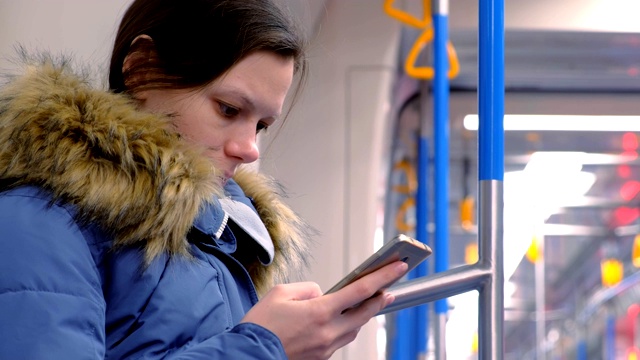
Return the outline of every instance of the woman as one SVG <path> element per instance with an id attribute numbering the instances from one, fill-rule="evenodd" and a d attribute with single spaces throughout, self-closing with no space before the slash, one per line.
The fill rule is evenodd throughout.
<path id="1" fill-rule="evenodd" d="M 359 328 L 394 299 L 388 294 L 371 297 L 382 285 L 402 276 L 407 266 L 398 261 L 333 294 L 324 296 L 316 283 L 286 283 L 288 273 L 297 273 L 307 256 L 308 228 L 280 199 L 278 189 L 267 177 L 239 168 L 258 159 L 257 135 L 278 121 L 295 74 L 303 78 L 306 68 L 301 40 L 282 11 L 268 0 L 199 0 L 179 1 L 135 0 L 124 15 L 116 37 L 110 68 L 110 92 L 91 89 L 85 78 L 73 74 L 69 64 L 43 55 L 39 61 L 31 61 L 27 72 L 9 82 L 0 92 L 0 329 L 0 358 L 21 359 L 179 358 L 184 359 L 324 359 L 354 339 Z M 343 311 L 368 298 L 361 306 Z"/>

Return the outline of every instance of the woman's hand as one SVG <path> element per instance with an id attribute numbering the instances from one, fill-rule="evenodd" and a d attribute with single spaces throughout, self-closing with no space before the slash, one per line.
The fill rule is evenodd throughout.
<path id="1" fill-rule="evenodd" d="M 381 287 L 403 276 L 407 270 L 407 264 L 397 261 L 367 275 L 338 291 L 323 297 L 319 285 L 310 282 L 279 285 L 270 290 L 246 315 L 242 322 L 252 322 L 267 328 L 279 337 L 289 358 L 293 360 L 298 359 L 327 359 L 337 350 L 355 339 L 360 328 L 395 299 L 387 293 L 375 295 Z"/>

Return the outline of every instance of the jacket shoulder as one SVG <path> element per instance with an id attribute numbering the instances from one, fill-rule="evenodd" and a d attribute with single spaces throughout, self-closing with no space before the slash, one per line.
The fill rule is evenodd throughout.
<path id="1" fill-rule="evenodd" d="M 0 273 L 13 274 L 7 279 L 25 280 L 24 286 L 33 290 L 46 289 L 48 284 L 59 282 L 61 273 L 71 270 L 88 270 L 88 279 L 93 287 L 102 287 L 94 252 L 97 245 L 109 242 L 97 231 L 82 227 L 74 219 L 72 206 L 52 203 L 50 195 L 35 187 L 26 186 L 0 193 L 0 226 L 1 232 Z M 67 278 L 64 282 L 71 282 L 65 287 L 74 292 L 74 284 Z M 39 278 L 37 283 L 28 283 L 27 278 Z M 82 294 L 84 287 L 80 282 L 77 292 Z"/>
<path id="2" fill-rule="evenodd" d="M 0 326 L 0 338 L 12 340 L 2 342 L 0 351 L 3 355 L 32 358 L 45 358 L 53 354 L 66 358 L 93 358 L 104 354 L 104 313 L 106 308 L 101 287 L 101 278 L 89 245 L 82 230 L 74 221 L 68 209 L 51 203 L 46 194 L 35 188 L 27 187 L 10 190 L 0 193 L 0 290 L 0 316 L 3 320 Z M 15 337 L 15 329 L 38 329 L 32 336 Z M 32 346 L 35 341 L 43 346 Z M 71 342 L 74 346 L 68 347 Z"/>

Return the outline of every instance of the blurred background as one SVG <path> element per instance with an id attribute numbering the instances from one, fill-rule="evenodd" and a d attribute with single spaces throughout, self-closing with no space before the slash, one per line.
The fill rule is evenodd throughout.
<path id="1" fill-rule="evenodd" d="M 639 340 L 637 317 L 640 310 L 640 236 L 640 164 L 637 158 L 640 111 L 640 3 L 636 0 L 510 0 L 505 3 L 505 112 L 504 242 L 505 299 L 504 330 L 505 359 L 638 359 Z M 433 103 L 429 80 L 408 74 L 405 64 L 423 30 L 404 24 L 384 13 L 383 0 L 282 0 L 303 25 L 309 40 L 310 75 L 302 97 L 295 105 L 285 127 L 269 133 L 262 140 L 261 170 L 278 178 L 288 188 L 290 205 L 321 232 L 315 240 L 315 256 L 308 277 L 326 290 L 398 231 L 415 235 L 415 203 L 418 136 L 422 133 L 432 143 Z M 450 80 L 448 132 L 449 164 L 448 220 L 449 264 L 452 268 L 477 261 L 477 153 L 478 1 L 458 0 L 449 3 L 449 36 L 459 70 Z M 70 54 L 95 69 L 97 85 L 102 86 L 116 26 L 129 0 L 0 0 L 0 68 L 3 73 L 15 70 L 10 60 L 18 43 L 30 50 L 47 50 Z M 447 359 L 477 359 L 477 295 L 473 292 L 448 299 L 446 338 Z M 356 341 L 334 355 L 333 359 L 398 359 L 394 317 L 379 316 L 365 327 Z M 394 7 L 422 20 L 428 0 L 397 0 Z M 426 348 L 416 358 L 435 359 L 433 316 L 429 316 L 429 329 L 425 338 L 416 335 Z M 426 41 L 415 66 L 432 67 L 432 45 Z M 433 244 L 433 208 L 428 219 L 428 243 Z M 433 199 L 433 180 L 426 182 L 430 203 Z M 433 258 L 426 265 L 433 273 Z"/>

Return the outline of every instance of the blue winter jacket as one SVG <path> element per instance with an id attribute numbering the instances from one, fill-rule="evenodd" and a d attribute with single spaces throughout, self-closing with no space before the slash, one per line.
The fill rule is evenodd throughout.
<path id="1" fill-rule="evenodd" d="M 277 335 L 254 323 L 239 323 L 247 311 L 272 284 L 287 280 L 286 266 L 300 264 L 304 258 L 305 225 L 278 198 L 278 189 L 265 177 L 245 170 L 221 190 L 213 175 L 215 171 L 199 153 L 183 143 L 159 117 L 141 113 L 124 97 L 93 90 L 65 67 L 45 63 L 0 90 L 0 359 L 282 359 L 287 358 Z"/>

